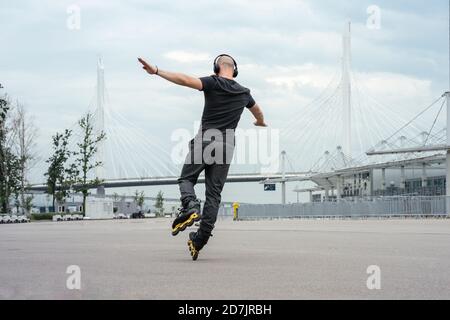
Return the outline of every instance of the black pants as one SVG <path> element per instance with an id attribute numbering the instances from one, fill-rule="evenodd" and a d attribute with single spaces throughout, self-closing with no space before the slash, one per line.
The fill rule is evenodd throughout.
<path id="1" fill-rule="evenodd" d="M 227 177 L 233 151 L 233 146 L 222 142 L 208 142 L 202 141 L 197 144 L 194 138 L 190 143 L 190 150 L 178 181 L 181 195 L 181 200 L 184 207 L 191 201 L 197 199 L 194 188 L 202 171 L 205 171 L 205 184 L 206 188 L 205 195 L 206 198 L 203 207 L 202 218 L 200 224 L 200 230 L 206 235 L 211 234 L 215 224 L 221 200 L 221 193 Z M 223 161 L 216 161 L 207 156 L 205 157 L 203 151 L 207 148 L 211 149 L 212 144 L 215 144 L 217 149 L 221 148 L 223 157 Z M 212 156 L 215 156 L 215 152 L 212 152 Z"/>

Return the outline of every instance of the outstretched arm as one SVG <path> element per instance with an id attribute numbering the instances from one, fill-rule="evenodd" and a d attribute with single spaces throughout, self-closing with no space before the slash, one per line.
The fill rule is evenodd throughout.
<path id="1" fill-rule="evenodd" d="M 250 112 L 252 113 L 256 120 L 257 121 L 253 124 L 256 126 L 265 127 L 267 127 L 267 125 L 264 120 L 264 116 L 262 110 L 257 103 L 253 107 L 249 108 Z"/>
<path id="2" fill-rule="evenodd" d="M 141 58 L 138 58 L 139 62 L 143 65 L 143 69 L 148 73 L 152 75 L 157 75 L 171 82 L 179 85 L 188 87 L 199 90 L 202 90 L 203 86 L 201 80 L 198 78 L 192 77 L 181 73 L 177 73 L 161 70 L 156 67 L 149 64 Z"/>

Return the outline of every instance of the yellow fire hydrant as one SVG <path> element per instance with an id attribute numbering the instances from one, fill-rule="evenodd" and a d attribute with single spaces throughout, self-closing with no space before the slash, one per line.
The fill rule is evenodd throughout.
<path id="1" fill-rule="evenodd" d="M 233 208 L 233 221 L 237 221 L 238 219 L 238 214 L 239 206 L 240 206 L 238 202 L 234 202 L 232 206 Z"/>

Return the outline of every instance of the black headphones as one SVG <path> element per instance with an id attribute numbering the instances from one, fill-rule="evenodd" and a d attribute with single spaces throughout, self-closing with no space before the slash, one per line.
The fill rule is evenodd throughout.
<path id="1" fill-rule="evenodd" d="M 214 61 L 213 66 L 213 70 L 215 74 L 219 74 L 220 70 L 220 66 L 217 63 L 218 59 L 221 57 L 225 56 L 231 58 L 234 64 L 234 69 L 233 76 L 235 79 L 238 75 L 238 67 L 236 62 L 234 59 L 234 58 L 227 54 L 222 54 L 218 56 L 217 56 Z"/>

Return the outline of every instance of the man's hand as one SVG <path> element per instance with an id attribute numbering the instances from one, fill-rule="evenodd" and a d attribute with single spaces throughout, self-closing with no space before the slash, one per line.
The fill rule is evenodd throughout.
<path id="1" fill-rule="evenodd" d="M 260 127 L 268 127 L 268 126 L 265 122 L 261 122 L 258 121 L 254 122 L 254 125 Z"/>
<path id="2" fill-rule="evenodd" d="M 151 75 L 156 74 L 162 78 L 179 85 L 192 88 L 198 90 L 202 90 L 203 85 L 200 79 L 193 77 L 180 73 L 176 73 L 163 70 L 157 68 L 149 64 L 141 58 L 138 58 L 138 61 L 143 65 L 143 69 L 147 71 Z"/>
<path id="3" fill-rule="evenodd" d="M 141 58 L 138 58 L 138 61 L 143 65 L 143 69 L 147 71 L 146 72 L 152 75 L 156 74 L 157 70 L 157 68 L 149 64 Z"/>
<path id="4" fill-rule="evenodd" d="M 256 122 L 254 122 L 254 125 L 260 127 L 267 127 L 267 125 L 264 120 L 264 116 L 262 111 L 258 104 L 256 104 L 248 110 L 252 113 L 256 120 Z"/>

